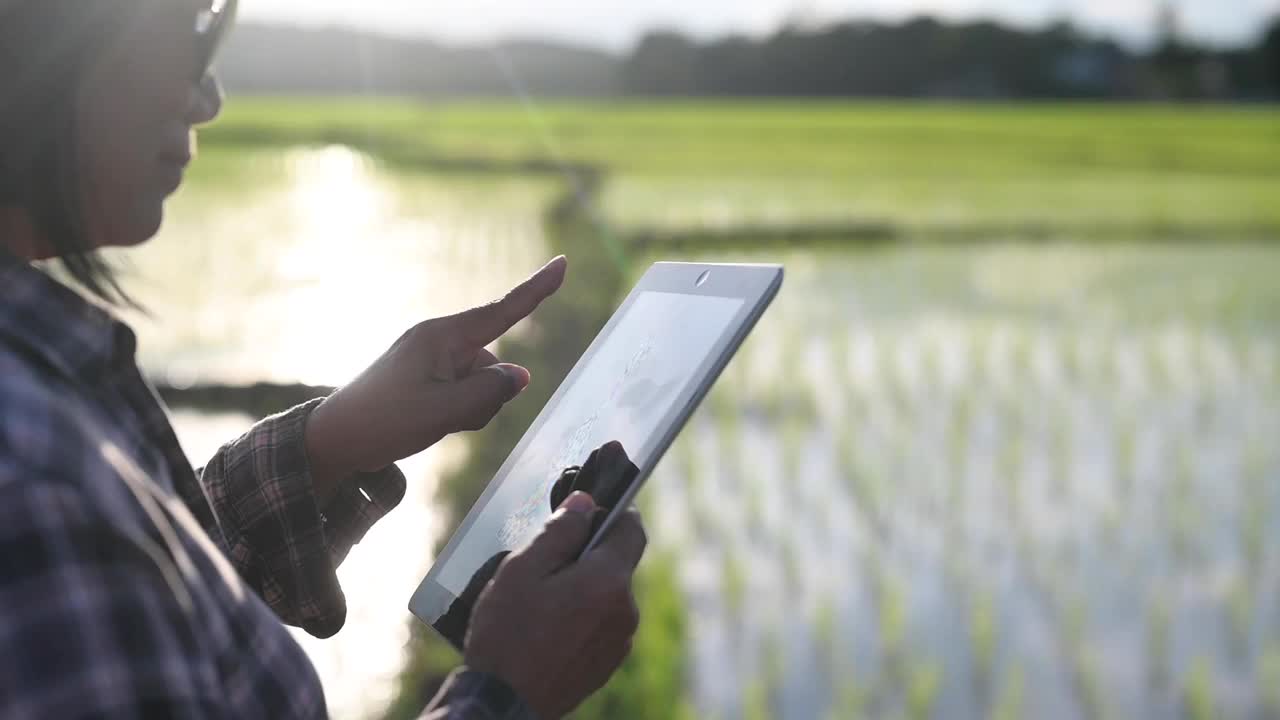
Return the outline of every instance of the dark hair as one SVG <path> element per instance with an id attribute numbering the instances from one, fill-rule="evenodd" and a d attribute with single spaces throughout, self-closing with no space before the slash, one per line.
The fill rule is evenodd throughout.
<path id="1" fill-rule="evenodd" d="M 48 241 L 68 274 L 87 291 L 108 303 L 130 302 L 106 262 L 92 248 L 86 233 L 77 152 L 76 102 L 88 65 L 137 3 L 126 0 L 18 0 L 0 5 L 0 205 L 24 208 L 43 237 Z"/>

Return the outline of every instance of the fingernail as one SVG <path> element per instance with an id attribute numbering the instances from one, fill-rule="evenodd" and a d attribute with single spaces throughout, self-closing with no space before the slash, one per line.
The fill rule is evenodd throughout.
<path id="1" fill-rule="evenodd" d="M 560 509 L 570 512 L 579 513 L 588 513 L 592 512 L 596 509 L 596 505 L 591 496 L 586 493 L 579 491 L 573 493 L 561 504 Z"/>
<path id="2" fill-rule="evenodd" d="M 531 377 L 528 370 L 520 366 L 505 364 L 500 364 L 496 366 L 507 378 L 511 386 L 511 396 L 514 397 L 524 391 L 530 383 Z"/>

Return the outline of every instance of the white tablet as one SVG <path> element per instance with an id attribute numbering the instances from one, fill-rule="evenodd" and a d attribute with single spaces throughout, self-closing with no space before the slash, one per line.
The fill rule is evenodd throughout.
<path id="1" fill-rule="evenodd" d="M 595 500 L 612 510 L 587 547 L 595 544 L 618 512 L 630 506 L 634 496 L 782 286 L 783 270 L 780 266 L 655 263 L 596 338 L 518 444 L 450 540 L 411 599 L 409 609 L 461 650 L 474 601 L 507 553 L 521 549 L 534 538 L 553 512 L 553 491 L 563 491 L 563 471 L 590 461 L 618 464 L 617 453 L 592 453 L 606 446 L 625 449 L 629 470 L 614 472 L 614 487 Z"/>

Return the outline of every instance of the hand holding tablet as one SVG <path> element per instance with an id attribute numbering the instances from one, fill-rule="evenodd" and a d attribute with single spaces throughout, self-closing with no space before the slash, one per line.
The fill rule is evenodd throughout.
<path id="1" fill-rule="evenodd" d="M 629 582 L 648 542 L 635 512 L 625 514 L 594 553 L 575 562 L 578 553 L 591 534 L 592 518 L 600 511 L 585 493 L 573 493 L 528 547 L 511 555 L 499 568 L 491 584 L 480 594 L 466 644 L 465 663 L 471 669 L 496 675 L 509 685 L 539 718 L 556 719 L 573 710 L 580 702 L 604 685 L 625 659 L 640 618 Z"/>
<path id="2" fill-rule="evenodd" d="M 640 471 L 629 459 L 621 445 L 615 442 L 607 444 L 592 454 L 583 466 L 566 469 L 551 491 L 550 506 L 552 511 L 559 509 L 581 510 L 589 516 L 588 534 L 572 547 L 570 561 L 577 558 L 588 540 L 597 534 L 612 509 L 616 507 Z M 481 595 L 511 552 L 504 550 L 491 557 L 474 573 L 463 591 L 450 605 L 449 610 L 433 624 L 444 637 L 465 639 L 473 611 Z M 638 516 L 633 517 L 620 543 L 630 546 L 636 545 L 634 538 L 639 537 L 641 550 L 646 541 Z M 554 566 L 547 571 L 558 570 L 568 562 Z M 457 644 L 460 649 L 464 643 Z"/>
<path id="3" fill-rule="evenodd" d="M 555 500 L 576 488 L 592 491 L 608 512 L 591 522 L 573 555 L 589 566 L 593 550 L 626 513 L 637 491 L 781 287 L 782 269 L 776 266 L 710 265 L 659 263 L 649 270 L 570 373 L 462 523 L 413 596 L 409 608 L 461 650 L 466 640 L 471 608 L 478 602 L 537 602 L 529 597 L 488 601 L 482 590 L 497 569 L 492 591 L 507 572 L 502 558 L 513 551 L 512 563 L 548 523 Z M 552 524 L 565 522 L 559 513 Z"/>

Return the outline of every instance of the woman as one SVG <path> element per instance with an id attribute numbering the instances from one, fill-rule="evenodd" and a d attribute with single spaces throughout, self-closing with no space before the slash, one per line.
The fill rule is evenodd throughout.
<path id="1" fill-rule="evenodd" d="M 201 0 L 0 0 L 0 718 L 153 717 L 324 718 L 324 698 L 315 673 L 279 620 L 326 638 L 343 627 L 346 606 L 334 572 L 349 550 L 403 496 L 405 479 L 393 464 L 452 433 L 482 427 L 530 382 L 527 370 L 503 363 L 483 349 L 559 288 L 567 266 L 557 258 L 499 302 L 412 328 L 361 377 L 328 398 L 268 419 L 225 447 L 198 473 L 188 465 L 159 402 L 136 367 L 134 334 L 107 311 L 52 279 L 33 263 L 56 258 L 83 290 L 108 302 L 124 297 L 94 249 L 143 243 L 160 229 L 164 199 L 176 190 L 194 153 L 193 128 L 217 116 L 222 97 L 208 69 L 214 49 L 234 14 L 234 4 Z M 639 520 L 633 515 L 594 553 L 569 564 L 586 539 L 595 505 L 588 495 L 575 493 L 528 548 L 506 559 L 478 602 L 467 638 L 464 667 L 453 674 L 427 713 L 430 718 L 559 718 L 604 683 L 625 657 L 638 620 L 629 582 L 646 544 Z"/>

